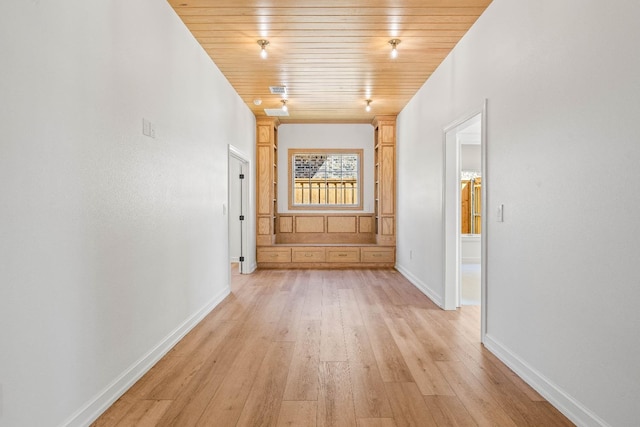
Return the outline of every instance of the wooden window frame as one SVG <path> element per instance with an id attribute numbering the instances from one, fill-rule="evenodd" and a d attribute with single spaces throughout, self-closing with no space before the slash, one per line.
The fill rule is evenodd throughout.
<path id="1" fill-rule="evenodd" d="M 331 211 L 358 210 L 362 210 L 363 206 L 363 167 L 364 149 L 338 149 L 324 148 L 308 149 L 290 148 L 287 155 L 288 171 L 288 210 L 308 210 Z M 358 187 L 357 191 L 358 199 L 358 204 L 349 205 L 327 204 L 304 205 L 294 204 L 293 160 L 294 156 L 298 154 L 355 154 L 358 158 L 358 164 L 357 179 Z"/>

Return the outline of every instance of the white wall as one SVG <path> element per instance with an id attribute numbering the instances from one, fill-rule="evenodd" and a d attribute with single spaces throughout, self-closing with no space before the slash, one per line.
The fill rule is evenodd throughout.
<path id="1" fill-rule="evenodd" d="M 227 143 L 254 154 L 255 122 L 253 115 L 164 1 L 142 0 L 133 2 L 72 0 L 64 2 L 34 1 L 0 2 L 0 196 L 0 426 L 84 425 L 88 420 L 228 292 L 227 220 L 221 207 L 227 202 Z M 142 135 L 143 117 L 155 124 L 156 139 Z"/>
<path id="2" fill-rule="evenodd" d="M 363 170 L 363 209 L 356 212 L 373 212 L 373 182 L 374 130 L 372 125 L 368 124 L 283 124 L 278 127 L 278 213 L 290 212 L 288 208 L 288 148 L 325 148 L 364 149 L 362 162 Z M 305 214 L 316 211 L 305 210 Z"/>
<path id="3" fill-rule="evenodd" d="M 557 404 L 580 425 L 634 426 L 640 417 L 637 399 L 640 394 L 640 309 L 640 283 L 637 266 L 640 250 L 638 211 L 640 200 L 632 189 L 640 159 L 637 124 L 640 113 L 640 58 L 636 42 L 640 37 L 640 3 L 634 0 L 617 0 L 613 2 L 494 0 L 482 17 L 401 113 L 398 124 L 398 268 L 415 282 L 442 296 L 442 131 L 448 124 L 481 106 L 487 98 L 487 158 L 488 246 L 487 345 Z M 492 213 L 499 202 L 505 205 L 505 223 L 497 223 Z"/>
<path id="4" fill-rule="evenodd" d="M 474 144 L 460 144 L 460 167 L 462 171 L 472 171 L 481 172 L 481 146 Z"/>

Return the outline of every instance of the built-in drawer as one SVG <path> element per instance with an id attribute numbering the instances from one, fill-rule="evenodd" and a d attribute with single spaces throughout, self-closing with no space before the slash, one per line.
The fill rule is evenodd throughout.
<path id="1" fill-rule="evenodd" d="M 367 248 L 363 247 L 361 250 L 361 259 L 363 263 L 394 263 L 394 248 Z"/>
<path id="2" fill-rule="evenodd" d="M 322 247 L 309 247 L 307 248 L 292 248 L 292 258 L 293 262 L 305 263 L 306 262 L 325 262 L 325 249 Z"/>
<path id="3" fill-rule="evenodd" d="M 281 262 L 279 263 L 291 262 L 291 248 L 257 248 L 257 263 Z"/>
<path id="4" fill-rule="evenodd" d="M 348 248 L 344 247 L 342 248 L 326 248 L 326 258 L 327 262 L 335 263 L 348 262 L 360 262 L 360 249 L 356 247 L 357 248 Z"/>

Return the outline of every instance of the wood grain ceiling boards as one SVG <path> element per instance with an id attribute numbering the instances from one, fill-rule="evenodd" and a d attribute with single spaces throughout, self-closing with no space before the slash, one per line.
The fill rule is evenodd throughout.
<path id="1" fill-rule="evenodd" d="M 265 116 L 264 108 L 281 108 L 281 97 L 270 93 L 269 86 L 286 86 L 290 117 L 281 117 L 281 123 L 370 123 L 375 115 L 397 115 L 485 9 L 492 0 L 302 0 L 169 0 L 170 4 L 242 98 L 257 117 Z M 397 59 L 390 59 L 391 46 L 387 42 L 394 38 L 401 39 Z M 259 38 L 269 40 L 267 60 L 260 57 Z M 366 99 L 372 100 L 370 113 L 365 111 Z M 262 105 L 254 105 L 253 99 L 262 99 Z"/>

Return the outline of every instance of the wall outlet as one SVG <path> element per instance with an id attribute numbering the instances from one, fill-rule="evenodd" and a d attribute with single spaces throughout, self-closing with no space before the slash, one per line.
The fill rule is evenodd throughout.
<path id="1" fill-rule="evenodd" d="M 412 258 L 412 250 L 409 251 L 409 257 L 411 261 Z"/>

